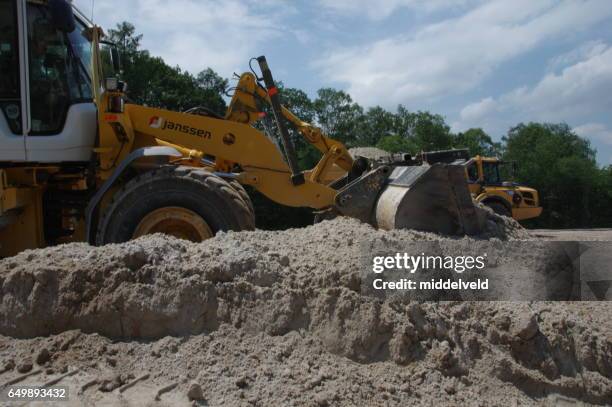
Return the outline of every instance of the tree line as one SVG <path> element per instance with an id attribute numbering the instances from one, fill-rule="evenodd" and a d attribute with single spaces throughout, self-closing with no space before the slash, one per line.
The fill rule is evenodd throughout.
<path id="1" fill-rule="evenodd" d="M 375 146 L 390 152 L 405 152 L 414 154 L 419 152 L 455 148 L 468 148 L 472 155 L 495 156 L 518 163 L 515 181 L 535 188 L 539 191 L 544 212 L 539 218 L 528 221 L 528 226 L 550 228 L 612 227 L 612 166 L 599 167 L 596 161 L 596 152 L 588 140 L 579 136 L 565 123 L 520 123 L 513 127 L 497 142 L 481 128 L 472 128 L 462 132 L 453 132 L 442 115 L 424 111 L 411 111 L 400 104 L 394 112 L 378 106 L 365 108 L 358 104 L 344 91 L 331 88 L 319 89 L 314 99 L 300 89 L 284 87 L 281 82 L 279 86 L 283 103 L 303 120 L 317 125 L 329 136 L 342 142 L 348 147 Z M 122 77 L 128 84 L 128 97 L 135 103 L 177 111 L 183 111 L 196 106 L 203 106 L 222 116 L 227 106 L 225 97 L 230 82 L 208 67 L 195 75 L 164 63 L 162 58 L 153 56 L 141 47 L 142 37 L 131 23 L 123 22 L 107 32 L 111 41 L 117 44 L 122 60 Z M 301 169 L 312 168 L 321 155 L 294 132 L 292 138 L 295 143 Z"/>

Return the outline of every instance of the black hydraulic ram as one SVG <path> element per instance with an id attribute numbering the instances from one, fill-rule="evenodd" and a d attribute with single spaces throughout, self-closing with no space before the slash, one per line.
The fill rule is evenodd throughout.
<path id="1" fill-rule="evenodd" d="M 304 174 L 300 172 L 297 163 L 295 149 L 290 139 L 288 131 L 284 121 L 284 117 L 282 114 L 282 109 L 279 95 L 270 70 L 265 57 L 261 56 L 257 58 L 263 77 L 263 78 L 271 104 L 275 119 L 280 133 L 283 146 L 290 169 L 292 174 L 291 178 L 293 185 L 300 185 L 305 183 Z"/>

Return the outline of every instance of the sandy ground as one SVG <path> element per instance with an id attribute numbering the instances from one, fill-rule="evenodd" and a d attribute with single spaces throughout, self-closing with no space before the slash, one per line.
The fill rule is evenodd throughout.
<path id="1" fill-rule="evenodd" d="M 542 229 L 529 230 L 529 232 L 538 238 L 551 240 L 572 241 L 612 241 L 612 229 L 568 229 L 564 230 Z"/>
<path id="2" fill-rule="evenodd" d="M 387 242 L 391 247 L 409 241 L 434 241 L 465 248 L 477 239 L 448 239 L 433 234 L 410 231 L 380 231 L 351 219 L 333 219 L 310 227 L 279 232 L 259 231 L 221 234 L 199 245 L 156 234 L 123 244 L 95 248 L 81 243 L 25 252 L 0 262 L 0 383 L 70 386 L 70 402 L 56 405 L 195 406 L 282 406 L 517 405 L 608 405 L 612 399 L 612 302 L 422 302 L 399 296 L 377 299 L 362 290 L 361 258 L 365 241 Z M 486 238 L 503 249 L 505 241 L 531 238 L 511 221 L 491 219 Z"/>

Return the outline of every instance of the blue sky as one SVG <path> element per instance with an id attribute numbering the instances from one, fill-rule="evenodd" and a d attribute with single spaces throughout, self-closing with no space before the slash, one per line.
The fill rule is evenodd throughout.
<path id="1" fill-rule="evenodd" d="M 265 54 L 276 77 L 288 86 L 303 89 L 314 97 L 318 88 L 330 86 L 348 91 L 355 100 L 366 107 L 380 105 L 393 111 L 400 102 L 412 110 L 429 110 L 443 115 L 455 131 L 481 126 L 497 140 L 518 122 L 537 121 L 567 122 L 579 134 L 589 139 L 598 152 L 598 162 L 603 165 L 612 164 L 612 0 L 491 0 L 322 0 L 300 1 L 268 0 L 95 0 L 94 21 L 107 29 L 123 19 L 132 22 L 144 36 L 143 46 L 172 64 L 195 73 L 209 66 L 225 77 L 247 70 L 250 57 Z M 93 0 L 74 0 L 80 9 L 90 16 Z"/>

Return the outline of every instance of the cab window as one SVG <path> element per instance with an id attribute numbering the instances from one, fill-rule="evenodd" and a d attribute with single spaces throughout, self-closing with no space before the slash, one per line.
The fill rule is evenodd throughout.
<path id="1" fill-rule="evenodd" d="M 484 180 L 486 184 L 500 184 L 501 182 L 499 172 L 498 164 L 493 162 L 482 162 L 483 170 Z"/>
<path id="2" fill-rule="evenodd" d="M 472 183 L 476 183 L 478 180 L 478 171 L 476 163 L 472 163 L 467 167 L 468 181 L 468 182 Z"/>
<path id="3" fill-rule="evenodd" d="M 57 134 L 62 130 L 69 107 L 73 104 L 93 101 L 88 68 L 89 44 L 83 34 L 84 26 L 78 23 L 76 29 L 71 33 L 67 34 L 58 30 L 54 26 L 48 9 L 41 5 L 28 4 L 28 34 L 31 105 L 31 135 L 42 135 Z"/>
<path id="4" fill-rule="evenodd" d="M 20 100 L 19 67 L 18 36 L 17 25 L 16 4 L 15 0 L 0 0 L 0 108 L 13 133 L 17 134 L 21 134 L 21 111 Z"/>

